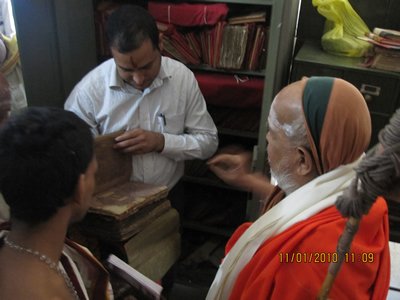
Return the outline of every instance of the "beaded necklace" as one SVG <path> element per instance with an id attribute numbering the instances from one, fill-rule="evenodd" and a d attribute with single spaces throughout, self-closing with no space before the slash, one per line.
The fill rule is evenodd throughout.
<path id="1" fill-rule="evenodd" d="M 6 235 L 4 239 L 5 244 L 12 249 L 35 256 L 36 257 L 42 262 L 46 264 L 49 268 L 55 271 L 61 276 L 62 276 L 64 280 L 74 299 L 79 300 L 79 298 L 76 290 L 74 286 L 66 272 L 57 265 L 59 264 L 55 262 L 45 255 L 36 250 L 34 250 L 30 248 L 26 248 L 19 245 L 14 242 L 10 241 Z"/>

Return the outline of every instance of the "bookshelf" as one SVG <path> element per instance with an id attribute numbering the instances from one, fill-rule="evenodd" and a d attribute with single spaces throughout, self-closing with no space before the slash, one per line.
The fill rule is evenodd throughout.
<path id="1" fill-rule="evenodd" d="M 64 1 L 42 0 L 33 2 L 28 0 L 14 0 L 13 4 L 22 62 L 24 80 L 26 84 L 28 105 L 46 105 L 61 106 L 73 87 L 87 72 L 100 63 L 102 58 L 97 55 L 94 12 L 99 0 L 78 0 Z M 212 74 L 248 76 L 262 81 L 261 93 L 259 106 L 248 110 L 249 115 L 247 119 L 253 118 L 257 123 L 257 127 L 250 130 L 244 130 L 235 124 L 231 127 L 219 127 L 221 145 L 239 144 L 254 153 L 254 170 L 261 171 L 265 169 L 266 131 L 266 124 L 268 112 L 273 98 L 282 87 L 288 83 L 290 65 L 293 49 L 299 4 L 299 0 L 227 0 L 223 1 L 201 0 L 174 1 L 174 3 L 226 3 L 229 8 L 242 9 L 253 7 L 262 8 L 266 13 L 269 28 L 266 52 L 266 66 L 258 70 L 230 70 L 210 67 L 206 65 L 188 66 L 194 70 Z M 256 218 L 258 211 L 258 201 L 248 194 L 228 187 L 214 178 L 207 178 L 201 176 L 188 176 L 188 181 L 191 187 L 196 187 L 200 194 L 211 187 L 232 192 L 229 196 L 244 202 L 242 219 L 247 220 L 252 220 Z M 135 1 L 135 4 L 146 5 L 148 1 Z M 247 112 L 247 108 L 239 108 L 236 112 L 242 110 Z M 119 3 L 133 1 L 114 1 Z"/>

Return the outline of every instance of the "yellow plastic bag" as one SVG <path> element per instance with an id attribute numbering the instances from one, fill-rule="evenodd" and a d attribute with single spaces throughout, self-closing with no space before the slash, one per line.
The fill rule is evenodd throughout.
<path id="1" fill-rule="evenodd" d="M 348 0 L 312 0 L 313 6 L 317 8 L 318 12 L 326 18 L 324 33 L 321 39 L 322 48 L 327 52 L 338 55 L 354 57 L 361 57 L 371 48 L 371 44 L 363 40 L 357 39 L 357 36 L 363 36 L 370 31 L 366 24 L 352 7 Z"/>

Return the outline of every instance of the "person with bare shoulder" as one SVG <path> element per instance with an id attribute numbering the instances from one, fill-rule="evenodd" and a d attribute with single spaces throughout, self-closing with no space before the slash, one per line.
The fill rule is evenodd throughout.
<path id="1" fill-rule="evenodd" d="M 69 225 L 82 219 L 88 210 L 95 184 L 95 175 L 97 168 L 97 162 L 94 153 L 94 144 L 92 135 L 87 124 L 73 113 L 62 109 L 41 107 L 24 109 L 20 112 L 11 116 L 0 130 L 0 190 L 10 209 L 10 223 L 0 224 L 0 299 L 113 299 L 108 273 L 87 249 L 67 239 L 66 235 Z"/>

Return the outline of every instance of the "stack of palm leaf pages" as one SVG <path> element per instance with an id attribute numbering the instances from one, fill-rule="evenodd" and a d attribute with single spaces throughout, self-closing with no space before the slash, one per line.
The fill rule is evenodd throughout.
<path id="1" fill-rule="evenodd" d="M 125 154 L 112 148 L 115 143 L 115 137 L 123 133 L 118 132 L 97 137 L 95 141 L 95 152 L 98 163 L 98 170 L 96 174 L 96 187 L 90 208 L 86 216 L 80 225 L 81 230 L 87 234 L 109 244 L 115 244 L 124 251 L 123 255 L 129 264 L 145 275 L 154 280 L 160 279 L 180 255 L 179 215 L 176 210 L 171 207 L 170 202 L 167 198 L 168 192 L 168 187 L 130 181 L 132 168 L 131 154 Z M 145 256 L 152 253 L 149 257 Z"/>

